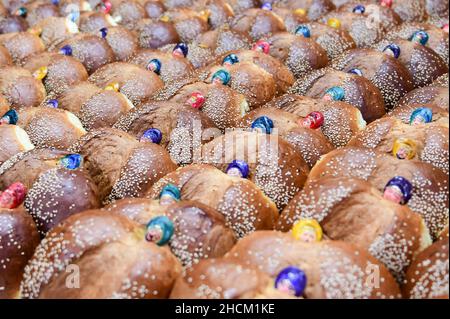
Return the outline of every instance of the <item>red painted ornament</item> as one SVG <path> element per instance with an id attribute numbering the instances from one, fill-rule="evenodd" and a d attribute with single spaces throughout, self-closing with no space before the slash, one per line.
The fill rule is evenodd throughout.
<path id="1" fill-rule="evenodd" d="M 268 54 L 270 50 L 270 45 L 268 42 L 261 40 L 259 40 L 253 45 L 252 50 L 257 51 L 264 52 L 262 53 Z"/>
<path id="2" fill-rule="evenodd" d="M 206 100 L 206 98 L 199 92 L 193 92 L 187 101 L 187 103 L 193 107 L 193 108 L 197 108 L 197 109 L 202 107 Z"/>
<path id="3" fill-rule="evenodd" d="M 312 129 L 316 129 L 322 126 L 324 122 L 324 116 L 321 112 L 315 111 L 313 111 L 304 118 L 299 121 L 301 125 Z"/>
<path id="4" fill-rule="evenodd" d="M 16 182 L 8 187 L 6 190 L 1 193 L 0 194 L 0 208 L 5 208 L 12 209 L 17 207 L 22 204 L 25 198 L 27 191 L 25 187 L 22 183 Z"/>

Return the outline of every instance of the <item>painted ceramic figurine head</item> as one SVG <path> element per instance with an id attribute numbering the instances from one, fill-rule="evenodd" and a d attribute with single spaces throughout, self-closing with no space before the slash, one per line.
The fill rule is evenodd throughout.
<path id="1" fill-rule="evenodd" d="M 431 109 L 425 107 L 421 107 L 416 109 L 411 113 L 409 124 L 410 122 L 410 125 L 418 125 L 422 124 L 429 123 L 432 121 L 432 113 Z"/>
<path id="2" fill-rule="evenodd" d="M 157 216 L 149 221 L 147 225 L 145 237 L 147 241 L 153 242 L 160 246 L 164 245 L 168 243 L 172 237 L 174 232 L 174 226 L 172 221 L 166 216 Z"/>
<path id="3" fill-rule="evenodd" d="M 257 118 L 252 122 L 251 127 L 253 129 L 254 129 L 259 132 L 267 134 L 271 134 L 274 127 L 274 123 L 273 122 L 269 117 L 265 116 L 262 116 Z"/>
<path id="4" fill-rule="evenodd" d="M 227 174 L 231 176 L 243 178 L 247 178 L 249 174 L 249 168 L 248 163 L 242 160 L 233 160 L 228 166 L 226 172 Z"/>
<path id="5" fill-rule="evenodd" d="M 321 112 L 315 111 L 313 111 L 304 118 L 300 120 L 300 124 L 305 127 L 311 128 L 312 129 L 316 129 L 322 126 L 324 122 L 324 116 Z"/>
<path id="6" fill-rule="evenodd" d="M 305 273 L 300 269 L 291 265 L 290 267 L 285 268 L 280 272 L 276 278 L 275 283 L 275 287 L 276 289 L 292 296 L 298 297 L 302 296 L 307 284 L 307 278 Z"/>
<path id="7" fill-rule="evenodd" d="M 396 176 L 390 180 L 386 185 L 384 189 L 383 196 L 386 199 L 399 204 L 404 205 L 409 201 L 412 195 L 413 185 L 405 178 L 400 176 Z"/>
<path id="8" fill-rule="evenodd" d="M 151 142 L 157 144 L 158 144 L 161 142 L 162 138 L 162 134 L 160 130 L 155 128 L 150 128 L 144 132 L 140 139 L 140 142 Z"/>
<path id="9" fill-rule="evenodd" d="M 292 234 L 295 239 L 308 243 L 321 241 L 323 234 L 322 229 L 320 225 L 316 220 L 312 219 L 302 219 L 295 223 L 292 229 Z"/>
<path id="10" fill-rule="evenodd" d="M 159 196 L 159 200 L 160 204 L 165 205 L 167 205 L 181 200 L 181 193 L 179 188 L 173 184 L 168 183 L 170 184 L 165 185 L 161 191 Z"/>
<path id="11" fill-rule="evenodd" d="M 399 159 L 407 159 L 409 160 L 415 157 L 416 153 L 416 144 L 413 140 L 406 138 L 399 138 L 394 141 L 393 148 L 393 155 L 397 157 Z"/>

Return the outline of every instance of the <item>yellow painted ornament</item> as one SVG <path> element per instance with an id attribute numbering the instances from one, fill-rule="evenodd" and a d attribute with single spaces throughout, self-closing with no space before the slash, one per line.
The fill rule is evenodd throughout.
<path id="1" fill-rule="evenodd" d="M 38 27 L 32 27 L 34 28 L 29 28 L 27 31 L 32 34 L 38 36 L 40 36 L 42 32 L 42 29 Z"/>
<path id="2" fill-rule="evenodd" d="M 393 148 L 393 155 L 399 159 L 407 159 L 409 160 L 414 158 L 416 154 L 416 144 L 413 140 L 406 138 L 399 138 L 394 141 Z"/>
<path id="3" fill-rule="evenodd" d="M 304 242 L 317 242 L 321 241 L 323 233 L 322 229 L 319 223 L 314 219 L 302 219 L 295 223 L 292 229 L 292 234 L 295 239 Z"/>
<path id="4" fill-rule="evenodd" d="M 303 8 L 299 8 L 294 10 L 294 14 L 299 15 L 306 15 L 307 13 L 307 11 Z"/>
<path id="5" fill-rule="evenodd" d="M 170 17 L 166 15 L 164 15 L 160 17 L 159 20 L 163 22 L 168 22 L 170 21 Z"/>
<path id="6" fill-rule="evenodd" d="M 341 23 L 339 19 L 333 18 L 329 18 L 327 22 L 328 26 L 333 27 L 331 28 L 339 29 L 341 25 Z"/>
<path id="7" fill-rule="evenodd" d="M 119 84 L 116 82 L 114 82 L 109 84 L 103 89 L 107 90 L 111 90 L 114 91 L 119 92 Z"/>
<path id="8" fill-rule="evenodd" d="M 38 80 L 43 80 L 46 76 L 48 72 L 48 68 L 45 66 L 39 68 L 33 73 L 33 77 L 37 79 Z"/>
<path id="9" fill-rule="evenodd" d="M 201 12 L 200 10 L 199 17 L 201 18 L 206 22 L 207 22 L 210 16 L 210 11 L 208 10 L 202 10 Z"/>

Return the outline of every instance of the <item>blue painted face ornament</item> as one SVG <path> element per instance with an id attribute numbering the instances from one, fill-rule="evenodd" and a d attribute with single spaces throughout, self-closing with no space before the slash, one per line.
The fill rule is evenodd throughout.
<path id="1" fill-rule="evenodd" d="M 46 105 L 49 107 L 54 108 L 58 108 L 59 104 L 58 100 L 56 99 L 51 99 L 47 101 Z"/>
<path id="2" fill-rule="evenodd" d="M 159 246 L 162 246 L 168 243 L 172 237 L 174 233 L 174 225 L 172 221 L 166 216 L 157 216 L 149 221 L 146 228 L 146 232 L 145 239 L 148 241 L 153 242 Z"/>
<path id="3" fill-rule="evenodd" d="M 71 56 L 72 56 L 72 47 L 70 45 L 66 45 L 62 47 L 59 51 L 59 53 L 64 55 Z"/>
<path id="4" fill-rule="evenodd" d="M 285 268 L 280 272 L 276 278 L 275 283 L 275 288 L 280 291 L 290 295 L 298 297 L 302 296 L 307 284 L 307 278 L 305 273 L 300 269 L 296 267 L 291 266 Z"/>
<path id="5" fill-rule="evenodd" d="M 230 73 L 225 70 L 219 70 L 215 72 L 212 77 L 212 83 L 216 84 L 220 84 L 227 85 L 229 82 L 231 78 Z"/>
<path id="6" fill-rule="evenodd" d="M 421 30 L 419 31 L 415 31 L 409 40 L 413 42 L 414 42 L 418 43 L 422 45 L 426 45 L 429 39 L 429 36 L 427 32 Z"/>
<path id="7" fill-rule="evenodd" d="M 147 70 L 152 71 L 157 74 L 159 75 L 161 70 L 161 62 L 157 59 L 154 59 L 150 60 L 147 66 Z"/>
<path id="8" fill-rule="evenodd" d="M 365 7 L 362 5 L 356 5 L 353 9 L 353 13 L 362 14 L 365 12 Z"/>
<path id="9" fill-rule="evenodd" d="M 162 138 L 162 134 L 160 130 L 155 128 L 152 128 L 145 131 L 140 139 L 140 142 L 151 142 L 157 144 L 158 144 L 161 142 Z"/>
<path id="10" fill-rule="evenodd" d="M 343 100 L 345 96 L 345 92 L 343 88 L 341 87 L 336 86 L 331 88 L 330 88 L 327 90 L 322 98 L 323 100 L 328 101 L 341 101 Z"/>
<path id="11" fill-rule="evenodd" d="M 348 73 L 355 74 L 359 76 L 363 76 L 363 74 L 361 70 L 357 68 L 354 68 L 350 70 L 349 69 Z"/>
<path id="12" fill-rule="evenodd" d="M 251 128 L 266 134 L 271 134 L 273 127 L 274 129 L 274 124 L 272 120 L 268 117 L 266 116 L 261 116 L 254 120 L 252 124 L 251 123 Z"/>
<path id="13" fill-rule="evenodd" d="M 266 2 L 262 4 L 261 9 L 269 11 L 272 11 L 272 4 L 268 2 Z"/>
<path id="14" fill-rule="evenodd" d="M 237 58 L 236 54 L 233 53 L 228 55 L 223 59 L 222 65 L 225 66 L 229 66 L 238 63 L 239 61 L 238 56 Z"/>
<path id="15" fill-rule="evenodd" d="M 99 31 L 101 38 L 106 38 L 106 37 L 108 33 L 108 28 L 104 27 L 99 30 Z"/>
<path id="16" fill-rule="evenodd" d="M 385 199 L 389 200 L 398 204 L 404 205 L 408 203 L 412 196 L 413 187 L 411 183 L 405 178 L 401 176 L 396 176 L 390 180 L 386 185 L 384 189 L 383 196 Z"/>
<path id="17" fill-rule="evenodd" d="M 161 191 L 159 197 L 160 204 L 164 205 L 171 204 L 171 203 L 179 201 L 181 198 L 181 193 L 179 188 L 173 184 L 168 183 L 170 184 L 165 185 L 163 189 Z"/>
<path id="18" fill-rule="evenodd" d="M 74 170 L 80 167 L 82 163 L 83 159 L 81 155 L 79 154 L 69 154 L 61 158 L 59 162 L 61 166 L 65 167 L 65 168 L 70 170 Z"/>
<path id="19" fill-rule="evenodd" d="M 12 109 L 8 111 L 0 118 L 0 125 L 3 124 L 7 124 L 16 125 L 18 121 L 18 112 Z"/>
<path id="20" fill-rule="evenodd" d="M 306 38 L 310 38 L 311 35 L 310 30 L 307 26 L 301 25 L 300 26 L 299 25 L 295 31 L 295 34 L 304 36 Z"/>
<path id="21" fill-rule="evenodd" d="M 17 16 L 19 16 L 25 18 L 27 15 L 27 9 L 25 7 L 21 7 L 17 9 L 14 14 Z"/>
<path id="22" fill-rule="evenodd" d="M 247 163 L 247 162 L 240 160 L 233 160 L 228 166 L 226 172 L 229 175 L 234 177 L 247 178 L 249 174 L 249 167 Z"/>
<path id="23" fill-rule="evenodd" d="M 415 109 L 412 113 L 410 117 L 410 122 L 409 120 L 410 125 L 418 125 L 422 124 L 429 123 L 432 121 L 432 113 L 431 109 L 425 107 L 422 107 Z"/>
<path id="24" fill-rule="evenodd" d="M 384 48 L 383 51 L 385 53 L 397 59 L 400 56 L 401 50 L 399 46 L 395 44 L 390 44 Z"/>
<path id="25" fill-rule="evenodd" d="M 188 53 L 188 48 L 187 44 L 183 43 L 178 43 L 173 50 L 172 53 L 173 56 L 182 57 L 186 57 Z"/>

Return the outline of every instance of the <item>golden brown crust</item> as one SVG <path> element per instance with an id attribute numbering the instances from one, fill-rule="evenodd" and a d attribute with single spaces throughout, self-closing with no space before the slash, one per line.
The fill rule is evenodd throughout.
<path id="1" fill-rule="evenodd" d="M 190 61 L 185 58 L 175 57 L 168 53 L 161 52 L 157 50 L 145 49 L 141 49 L 134 54 L 129 60 L 129 63 L 135 64 L 147 69 L 147 66 L 152 59 L 158 59 L 161 64 L 160 77 L 165 83 L 175 81 L 181 78 L 184 78 L 192 76 L 194 72 L 194 68 L 190 62 Z"/>
<path id="2" fill-rule="evenodd" d="M 340 21 L 340 28 L 346 30 L 350 35 L 356 43 L 357 47 L 362 48 L 366 48 L 381 40 L 383 36 L 384 29 L 380 22 L 378 24 L 374 18 L 369 18 L 363 15 L 354 13 L 352 12 L 338 11 L 336 12 L 331 12 L 325 16 L 321 17 L 319 21 L 323 23 L 327 23 L 331 19 L 336 19 Z M 383 18 L 376 17 L 381 20 Z"/>
<path id="3" fill-rule="evenodd" d="M 273 122 L 278 134 L 294 147 L 306 162 L 311 169 L 321 156 L 331 151 L 334 147 L 327 139 L 320 130 L 317 130 L 304 127 L 299 123 L 301 117 L 280 109 L 268 107 L 254 109 L 241 119 L 239 127 L 244 128 L 249 128 L 254 120 L 261 116 L 268 116 Z"/>
<path id="4" fill-rule="evenodd" d="M 415 31 L 423 30 L 427 32 L 430 37 L 425 45 L 433 50 L 440 55 L 443 60 L 448 64 L 449 58 L 449 38 L 447 33 L 441 28 L 435 26 L 430 24 L 414 22 L 405 22 L 400 25 L 394 29 L 390 30 L 386 36 L 386 39 L 392 41 L 399 39 L 409 40 L 409 39 Z M 429 0 L 426 2 L 430 2 Z"/>
<path id="5" fill-rule="evenodd" d="M 436 122 L 413 126 L 391 117 L 387 117 L 378 120 L 368 125 L 366 129 L 353 137 L 348 146 L 364 147 L 388 154 L 393 154 L 393 146 L 395 141 L 400 138 L 407 138 L 413 140 L 416 144 L 416 153 L 413 159 L 420 160 L 431 164 L 445 172 L 448 173 L 449 143 L 448 121 Z"/>
<path id="6" fill-rule="evenodd" d="M 402 291 L 405 298 L 418 299 L 428 299 L 443 298 L 448 299 L 449 295 L 449 283 L 448 279 L 449 273 L 449 242 L 448 238 L 436 242 L 418 255 L 408 269 L 405 281 L 405 283 L 402 288 Z"/>
<path id="7" fill-rule="evenodd" d="M 76 115 L 80 120 L 84 128 L 89 131 L 93 129 L 104 127 L 111 127 L 117 121 L 120 116 L 124 114 L 133 107 L 130 101 L 121 93 L 110 90 L 103 90 L 88 82 L 82 82 L 73 86 L 58 97 L 58 107 L 69 111 Z"/>
<path id="8" fill-rule="evenodd" d="M 222 214 L 210 207 L 195 201 L 182 201 L 167 205 L 160 205 L 159 201 L 139 198 L 125 199 L 116 201 L 115 203 L 105 207 L 104 210 L 124 215 L 144 226 L 153 218 L 159 216 L 168 216 L 173 222 L 175 227 L 174 234 L 169 243 L 171 250 L 180 260 L 184 266 L 190 266 L 199 262 L 201 259 L 221 257 L 232 248 L 236 240 L 235 236 L 232 230 L 225 226 L 225 220 Z"/>
<path id="9" fill-rule="evenodd" d="M 19 288 L 22 278 L 24 269 L 28 261 L 32 256 L 34 251 L 40 240 L 37 230 L 32 217 L 21 207 L 12 210 L 0 208 L 0 248 L 0 259 L 2 266 L 2 270 L 0 274 L 0 298 L 4 299 L 13 298 L 17 298 L 19 294 Z"/>
<path id="10" fill-rule="evenodd" d="M 341 87 L 344 91 L 344 97 L 342 101 L 357 107 L 360 111 L 364 119 L 369 122 L 381 117 L 385 114 L 385 106 L 383 101 L 383 97 L 379 89 L 367 79 L 357 75 L 326 68 L 312 72 L 307 76 L 298 80 L 294 84 L 288 92 L 315 98 L 322 98 L 327 90 L 335 86 Z"/>
<path id="11" fill-rule="evenodd" d="M 188 105 L 178 103 L 162 101 L 160 102 L 154 101 L 145 103 L 138 107 L 131 110 L 120 118 L 114 125 L 114 127 L 125 131 L 132 135 L 138 139 L 142 137 L 146 130 L 153 128 L 159 129 L 162 134 L 162 139 L 159 144 L 167 149 L 173 161 L 178 164 L 186 164 L 191 163 L 194 159 L 196 148 L 202 144 L 210 141 L 213 136 L 203 138 L 202 134 L 204 130 L 214 130 L 216 127 L 208 117 L 198 110 Z"/>
<path id="12" fill-rule="evenodd" d="M 79 24 L 79 30 L 84 33 L 90 33 L 97 34 L 101 28 L 107 28 L 112 26 L 111 22 L 113 22 L 112 19 L 102 12 L 98 11 L 84 11 L 80 13 L 79 21 L 78 26 Z"/>
<path id="13" fill-rule="evenodd" d="M 104 88 L 113 83 L 118 83 L 120 92 L 127 96 L 128 99 L 136 106 L 152 96 L 155 92 L 163 87 L 163 81 L 154 73 L 132 64 L 121 62 L 115 62 L 102 67 L 89 77 L 89 81 L 101 88 Z"/>
<path id="14" fill-rule="evenodd" d="M 400 298 L 400 290 L 395 280 L 384 265 L 371 256 L 364 250 L 350 244 L 338 241 L 331 241 L 327 240 L 317 243 L 305 243 L 297 241 L 289 234 L 273 231 L 258 231 L 240 240 L 226 256 L 226 258 L 236 258 L 242 261 L 244 265 L 252 265 L 258 268 L 273 278 L 283 269 L 288 266 L 298 267 L 306 273 L 307 279 L 307 286 L 304 294 L 304 298 L 319 299 L 353 299 L 382 298 Z M 379 281 L 374 277 L 378 276 Z"/>
<path id="15" fill-rule="evenodd" d="M 231 77 L 229 84 L 228 84 L 231 88 L 244 95 L 248 103 L 251 108 L 262 106 L 276 96 L 277 89 L 275 79 L 270 73 L 252 62 L 247 61 L 232 65 L 226 68 Z M 200 79 L 208 83 L 212 83 L 212 77 L 216 71 L 222 70 L 225 68 L 217 64 L 204 69 L 200 77 Z"/>
<path id="16" fill-rule="evenodd" d="M 33 26 L 39 22 L 39 21 L 48 17 L 55 16 L 59 16 L 59 12 L 57 7 L 51 3 L 45 1 L 40 0 L 28 3 L 24 6 L 27 10 L 26 19 L 29 25 L 29 26 Z"/>
<path id="17" fill-rule="evenodd" d="M 418 108 L 422 108 L 424 107 L 430 109 L 432 112 L 432 122 L 447 127 L 449 126 L 449 113 L 446 109 L 436 106 L 436 104 L 421 104 L 423 103 L 417 104 L 409 103 L 397 107 L 384 117 L 393 117 L 400 120 L 405 124 L 409 124 L 412 112 Z"/>
<path id="18" fill-rule="evenodd" d="M 448 194 L 448 175 L 430 164 L 416 161 L 401 160 L 397 159 L 390 155 L 365 148 L 347 147 L 327 153 L 313 168 L 309 174 L 307 184 L 315 180 L 329 176 L 340 177 L 354 177 L 366 180 L 374 186 L 380 191 L 383 191 L 385 186 L 392 177 L 397 176 L 402 176 L 411 182 L 413 186 L 412 198 L 408 201 L 408 207 L 415 212 L 421 215 L 430 231 L 431 236 L 435 239 L 439 232 L 448 224 L 448 208 L 449 203 Z"/>
<path id="19" fill-rule="evenodd" d="M 262 189 L 266 195 L 274 201 L 281 210 L 289 201 L 303 186 L 309 172 L 309 168 L 307 164 L 298 152 L 287 142 L 282 138 L 278 136 L 245 131 L 235 131 L 218 137 L 203 146 L 202 151 L 203 161 L 213 165 L 224 171 L 229 163 L 236 159 L 243 160 L 247 162 L 249 166 L 249 179 Z"/>
<path id="20" fill-rule="evenodd" d="M 314 111 L 319 111 L 323 113 L 324 117 L 324 123 L 320 129 L 327 139 L 336 147 L 342 147 L 346 145 L 354 135 L 365 128 L 366 124 L 359 109 L 345 102 L 330 102 L 294 94 L 286 94 L 275 99 L 264 106 L 267 107 L 275 107 L 301 117 L 305 117 L 310 113 Z"/>
<path id="21" fill-rule="evenodd" d="M 12 15 L 14 16 L 8 16 L 1 19 L 0 20 L 0 33 L 4 34 L 8 33 L 23 32 L 28 28 L 28 24 L 24 18 L 20 16 L 16 15 Z"/>
<path id="22" fill-rule="evenodd" d="M 200 82 L 195 82 L 195 80 L 190 80 L 184 86 L 181 82 L 179 88 L 175 85 L 173 90 L 169 87 L 162 91 L 158 92 L 157 100 L 167 100 L 185 104 L 190 97 L 192 93 L 196 92 L 200 93 L 205 97 L 205 101 L 201 108 L 202 113 L 205 113 L 221 131 L 227 128 L 237 127 L 239 120 L 249 111 L 249 106 L 245 98 L 245 96 L 237 92 L 228 86 L 211 84 Z M 214 137 L 216 135 L 212 131 L 210 137 Z"/>
<path id="23" fill-rule="evenodd" d="M 332 240 L 340 240 L 359 246 L 368 251 L 390 270 L 400 283 L 403 279 L 406 269 L 415 255 L 431 242 L 428 232 L 420 216 L 408 208 L 383 199 L 382 194 L 369 183 L 355 178 L 337 177 L 339 178 L 327 177 L 307 184 L 284 209 L 278 220 L 276 230 L 289 231 L 295 222 L 302 218 L 311 218 L 316 220 L 320 223 L 325 234 Z"/>
<path id="24" fill-rule="evenodd" d="M 398 103 L 396 107 L 404 106 L 410 104 L 433 104 L 448 111 L 449 109 L 449 94 L 448 87 L 440 86 L 426 86 L 428 87 L 419 88 L 411 91 L 404 96 Z"/>
<path id="25" fill-rule="evenodd" d="M 44 43 L 42 41 L 38 36 L 33 34 L 29 32 L 20 32 L 16 33 L 11 33 L 0 35 L 0 44 L 4 46 L 9 52 L 15 64 L 20 64 L 25 59 L 33 54 L 43 52 L 45 49 Z"/>
<path id="26" fill-rule="evenodd" d="M 162 47 L 166 45 L 180 42 L 180 38 L 173 24 L 169 22 L 160 21 L 156 21 L 145 19 L 140 21 L 136 27 L 136 29 L 139 35 L 139 43 L 140 47 L 144 48 L 155 49 Z"/>
<path id="27" fill-rule="evenodd" d="M 78 118 L 70 112 L 60 109 L 45 107 L 37 107 L 35 108 L 23 108 L 18 113 L 18 120 L 17 125 L 24 129 L 26 131 L 32 142 L 36 147 L 48 147 L 65 150 L 73 144 L 77 140 L 86 133 L 86 132 Z"/>
<path id="28" fill-rule="evenodd" d="M 117 61 L 124 61 L 130 58 L 139 48 L 137 36 L 134 32 L 128 30 L 121 26 L 116 26 L 107 28 L 106 40 L 113 51 L 115 55 Z"/>
<path id="29" fill-rule="evenodd" d="M 270 74 L 271 74 L 275 82 L 276 91 L 275 94 L 278 95 L 285 93 L 294 82 L 295 81 L 294 77 L 292 73 L 282 62 L 275 58 L 262 52 L 260 52 L 253 50 L 242 50 L 228 53 L 235 53 L 241 63 L 250 62 L 260 67 Z M 225 56 L 225 55 L 220 58 L 220 64 Z M 235 65 L 237 68 L 240 64 L 239 63 Z"/>
<path id="30" fill-rule="evenodd" d="M 126 28 L 131 29 L 135 26 L 138 21 L 147 17 L 146 12 L 144 8 L 138 1 L 130 0 L 115 0 L 111 1 L 112 5 L 110 15 L 115 19 L 120 20 L 120 24 L 124 25 Z"/>
<path id="31" fill-rule="evenodd" d="M 5 162 L 0 167 L 0 188 L 6 188 L 10 185 L 16 182 L 20 182 L 28 189 L 32 186 L 41 173 L 51 169 L 57 167 L 59 159 L 70 153 L 52 149 L 41 148 L 43 149 L 34 149 L 26 152 L 18 153 Z"/>
<path id="32" fill-rule="evenodd" d="M 50 232 L 37 248 L 33 257 L 30 261 L 25 270 L 24 278 L 21 284 L 21 298 L 90 298 L 168 298 L 175 280 L 181 272 L 181 266 L 168 248 L 162 248 L 144 240 L 144 231 L 142 227 L 124 216 L 116 214 L 93 210 L 71 216 Z M 80 288 L 73 289 L 78 283 Z"/>
<path id="33" fill-rule="evenodd" d="M 30 150 L 34 147 L 25 131 L 19 127 L 15 125 L 5 125 L 1 124 L 0 127 L 0 165 L 14 155 L 21 152 Z"/>
<path id="34" fill-rule="evenodd" d="M 11 56 L 8 50 L 2 45 L 0 45 L 0 66 L 7 65 L 12 65 L 13 63 L 12 57 Z"/>
<path id="35" fill-rule="evenodd" d="M 247 33 L 229 29 L 228 25 L 224 25 L 216 29 L 205 32 L 197 36 L 194 42 L 194 46 L 204 47 L 211 51 L 214 55 L 219 56 L 224 54 L 230 51 L 234 51 L 244 49 L 249 49 L 253 41 Z"/>
<path id="36" fill-rule="evenodd" d="M 60 43 L 56 46 L 55 51 L 59 51 L 63 46 L 70 45 L 72 49 L 72 56 L 81 62 L 84 66 L 89 74 L 93 73 L 97 70 L 106 65 L 115 61 L 115 57 L 114 52 L 108 44 L 107 41 L 95 35 L 83 33 L 79 33 L 68 39 Z"/>
<path id="37" fill-rule="evenodd" d="M 4 66 L 0 68 L 0 92 L 7 101 L 11 107 L 15 109 L 38 106 L 44 99 L 46 94 L 45 89 L 41 81 L 35 79 L 29 71 L 23 68 L 12 66 Z"/>
<path id="38" fill-rule="evenodd" d="M 381 52 L 370 49 L 353 49 L 343 54 L 340 58 L 333 61 L 333 68 L 347 72 L 354 68 L 359 68 L 364 77 L 370 80 L 380 91 L 383 96 L 386 108 L 391 110 L 403 96 L 414 88 L 413 80 L 407 68 L 398 60 Z"/>
<path id="39" fill-rule="evenodd" d="M 33 218 L 40 234 L 43 238 L 49 230 L 71 215 L 81 212 L 85 210 L 99 208 L 100 204 L 97 188 L 85 170 L 79 169 L 73 171 L 63 168 L 54 168 L 41 173 L 28 191 L 24 204 L 28 212 Z"/>
<path id="40" fill-rule="evenodd" d="M 263 37 L 268 36 L 274 33 L 279 32 L 287 30 L 286 29 L 283 22 L 280 17 L 273 13 L 273 12 L 257 8 L 251 8 L 239 14 L 234 18 L 230 24 L 231 29 L 243 32 L 248 32 L 251 37 L 256 41 Z"/>
<path id="41" fill-rule="evenodd" d="M 139 142 L 132 136 L 127 133 L 120 130 L 109 128 L 103 128 L 89 132 L 72 146 L 72 150 L 81 154 L 84 159 L 84 166 L 89 172 L 94 181 L 98 186 L 100 199 L 106 203 L 125 197 L 138 197 L 143 195 L 155 182 L 168 173 L 176 169 L 176 165 L 172 161 L 169 155 L 161 146 L 148 142 Z"/>
<path id="42" fill-rule="evenodd" d="M 412 77 L 414 86 L 416 88 L 422 87 L 430 84 L 441 75 L 449 73 L 447 64 L 435 51 L 430 48 L 414 42 L 413 41 L 397 39 L 393 42 L 387 40 L 379 42 L 376 46 L 376 48 L 381 51 L 390 43 L 394 43 L 400 47 L 400 54 L 398 59 L 408 70 Z"/>
<path id="43" fill-rule="evenodd" d="M 267 40 L 270 45 L 270 49 L 269 54 L 283 62 L 289 69 L 293 73 L 296 78 L 300 77 L 311 71 L 325 67 L 328 65 L 328 59 L 327 52 L 318 44 L 314 40 L 285 32 L 281 32 L 275 34 Z"/>
<path id="44" fill-rule="evenodd" d="M 47 74 L 42 81 L 46 89 L 47 93 L 59 94 L 65 91 L 70 87 L 82 81 L 87 80 L 88 74 L 82 63 L 72 57 L 50 52 L 42 52 L 44 53 L 35 54 L 30 57 L 24 62 L 23 67 L 33 73 L 42 67 L 47 67 Z"/>
<path id="45" fill-rule="evenodd" d="M 347 31 L 343 29 L 336 29 L 329 26 L 325 24 L 317 22 L 310 22 L 303 25 L 307 26 L 311 32 L 311 39 L 318 43 L 322 47 L 326 50 L 329 59 L 331 60 L 336 58 L 344 52 L 344 51 L 356 48 L 356 43 Z"/>
<path id="46" fill-rule="evenodd" d="M 187 270 L 185 274 L 179 277 L 176 282 L 170 296 L 171 299 L 240 299 L 271 298 L 289 298 L 289 296 L 275 290 L 271 279 L 268 275 L 260 271 L 256 266 L 248 265 L 243 265 L 241 260 L 227 258 L 212 259 L 203 260 Z"/>
<path id="47" fill-rule="evenodd" d="M 223 214 L 229 227 L 233 229 L 235 233 L 238 237 L 242 237 L 256 230 L 265 229 L 272 229 L 275 224 L 278 217 L 278 212 L 274 203 L 256 186 L 248 180 L 235 177 L 228 176 L 212 166 L 203 164 L 193 164 L 179 168 L 175 171 L 167 175 L 153 185 L 152 189 L 147 193 L 145 197 L 157 199 L 163 187 L 168 183 L 172 183 L 180 188 L 182 200 L 192 200 L 200 202 L 213 208 Z"/>
<path id="48" fill-rule="evenodd" d="M 54 48 L 57 45 L 65 40 L 70 38 L 74 36 L 74 34 L 78 32 L 78 28 L 76 24 L 70 22 L 64 17 L 48 17 L 40 21 L 34 28 L 40 31 L 40 37 L 43 42 L 48 49 Z"/>

